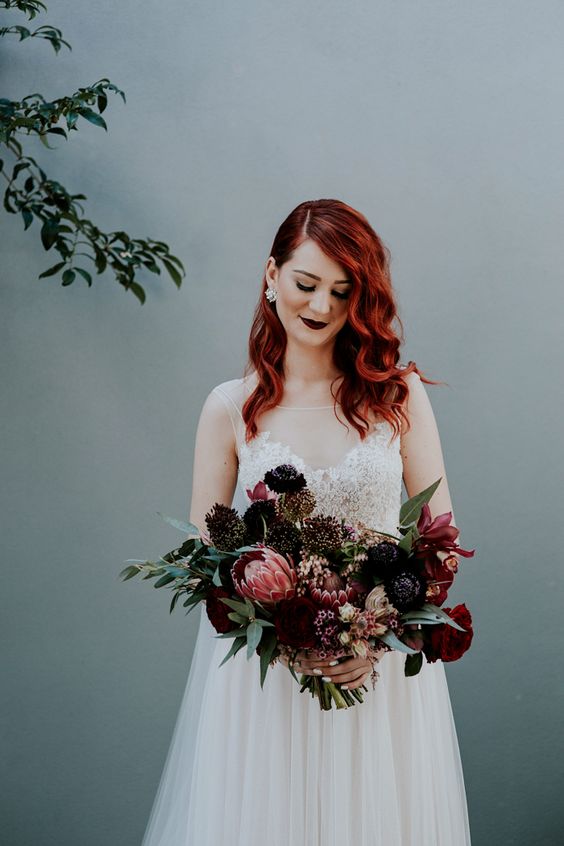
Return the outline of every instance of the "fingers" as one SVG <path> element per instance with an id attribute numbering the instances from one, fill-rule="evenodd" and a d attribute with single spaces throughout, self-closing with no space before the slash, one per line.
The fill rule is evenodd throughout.
<path id="1" fill-rule="evenodd" d="M 337 661 L 322 660 L 302 657 L 305 653 L 301 652 L 296 655 L 293 665 L 295 672 L 305 675 L 317 675 L 325 681 L 331 681 L 342 685 L 346 685 L 350 690 L 362 685 L 373 668 L 372 662 L 365 658 L 359 657 L 353 657 Z M 283 663 L 288 667 L 288 660 L 284 659 Z"/>

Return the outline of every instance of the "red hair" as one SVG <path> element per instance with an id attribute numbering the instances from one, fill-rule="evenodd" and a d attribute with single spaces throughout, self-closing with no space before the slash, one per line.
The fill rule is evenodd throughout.
<path id="1" fill-rule="evenodd" d="M 401 417 L 410 427 L 403 405 L 409 391 L 405 376 L 414 370 L 427 384 L 440 384 L 425 377 L 411 359 L 403 370 L 397 366 L 400 345 L 403 341 L 403 326 L 398 315 L 390 274 L 390 252 L 362 214 L 342 201 L 330 198 L 301 202 L 280 225 L 270 252 L 279 268 L 291 258 L 295 249 L 306 239 L 314 240 L 323 252 L 343 267 L 352 282 L 347 321 L 335 338 L 332 361 L 344 377 L 335 400 L 340 402 L 345 417 L 359 432 L 363 440 L 370 428 L 365 415 L 370 409 L 393 425 L 394 437 L 401 432 Z M 278 405 L 283 397 L 283 365 L 286 346 L 286 332 L 277 315 L 275 304 L 265 299 L 266 277 L 264 273 L 259 300 L 255 308 L 248 344 L 248 358 L 244 375 L 254 370 L 258 378 L 257 386 L 244 404 L 242 413 L 246 426 L 246 442 L 258 432 L 256 421 L 260 414 Z M 392 327 L 395 320 L 398 324 L 399 332 Z"/>

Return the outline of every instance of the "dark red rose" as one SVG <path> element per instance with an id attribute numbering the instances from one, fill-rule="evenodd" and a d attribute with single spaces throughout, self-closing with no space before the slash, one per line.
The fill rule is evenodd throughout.
<path id="1" fill-rule="evenodd" d="M 313 648 L 316 644 L 314 620 L 318 610 L 318 606 L 305 596 L 296 596 L 287 600 L 283 600 L 278 603 L 273 620 L 278 638 L 281 643 L 296 648 Z"/>
<path id="2" fill-rule="evenodd" d="M 428 662 L 432 663 L 439 659 L 445 662 L 458 660 L 469 648 L 473 637 L 472 619 L 470 612 L 464 604 L 459 604 L 452 609 L 448 608 L 443 609 L 452 619 L 466 630 L 460 631 L 446 623 L 428 627 L 431 631 L 426 638 L 423 650 Z"/>
<path id="3" fill-rule="evenodd" d="M 220 596 L 229 598 L 231 595 L 228 590 L 222 587 L 213 587 L 209 592 L 206 598 L 206 611 L 210 621 L 218 633 L 224 633 L 237 627 L 237 624 L 228 618 L 228 614 L 233 610 L 230 607 L 220 600 Z"/>

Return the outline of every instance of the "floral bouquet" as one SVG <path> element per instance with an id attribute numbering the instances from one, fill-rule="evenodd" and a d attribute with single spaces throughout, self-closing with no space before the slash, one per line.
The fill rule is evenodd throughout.
<path id="1" fill-rule="evenodd" d="M 441 479 L 401 505 L 397 536 L 328 515 L 314 515 L 316 500 L 303 475 L 290 463 L 271 468 L 247 495 L 251 502 L 242 516 L 228 506 L 216 502 L 205 516 L 207 532 L 201 535 L 195 526 L 161 515 L 165 521 L 190 535 L 184 543 L 155 562 L 130 559 L 120 575 L 126 580 L 142 572 L 145 579 L 157 577 L 154 588 L 169 586 L 174 590 L 170 613 L 182 596 L 188 612 L 202 601 L 218 637 L 233 640 L 220 666 L 246 645 L 248 660 L 256 653 L 260 659 L 260 683 L 262 688 L 269 667 L 282 656 L 296 681 L 318 699 L 322 710 L 348 707 L 362 701 L 364 686 L 350 690 L 310 674 L 297 678 L 292 665 L 298 651 L 307 650 L 313 658 L 332 660 L 353 656 L 369 657 L 373 664 L 373 690 L 378 674 L 374 666 L 385 652 L 395 649 L 406 653 L 405 676 L 418 674 L 425 655 L 427 662 L 456 660 L 469 648 L 473 635 L 471 615 L 464 604 L 451 608 L 442 608 L 458 567 L 457 555 L 474 556 L 474 550 L 463 550 L 455 543 L 460 530 L 451 525 L 451 511 L 431 519 L 428 503 Z"/>

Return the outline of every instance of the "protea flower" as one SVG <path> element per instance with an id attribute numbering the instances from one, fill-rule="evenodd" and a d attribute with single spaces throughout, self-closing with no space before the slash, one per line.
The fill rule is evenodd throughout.
<path id="1" fill-rule="evenodd" d="M 231 569 L 231 573 L 236 591 L 242 596 L 260 602 L 265 605 L 292 598 L 295 594 L 297 581 L 297 575 L 292 561 L 264 544 L 257 544 L 256 548 L 241 555 L 234 563 Z"/>
<path id="2" fill-rule="evenodd" d="M 350 585 L 346 585 L 337 573 L 331 573 L 325 577 L 321 587 L 313 586 L 309 586 L 309 593 L 313 601 L 317 604 L 325 608 L 333 609 L 338 615 L 340 606 L 350 603 L 354 603 L 357 598 L 357 592 L 356 588 Z"/>

